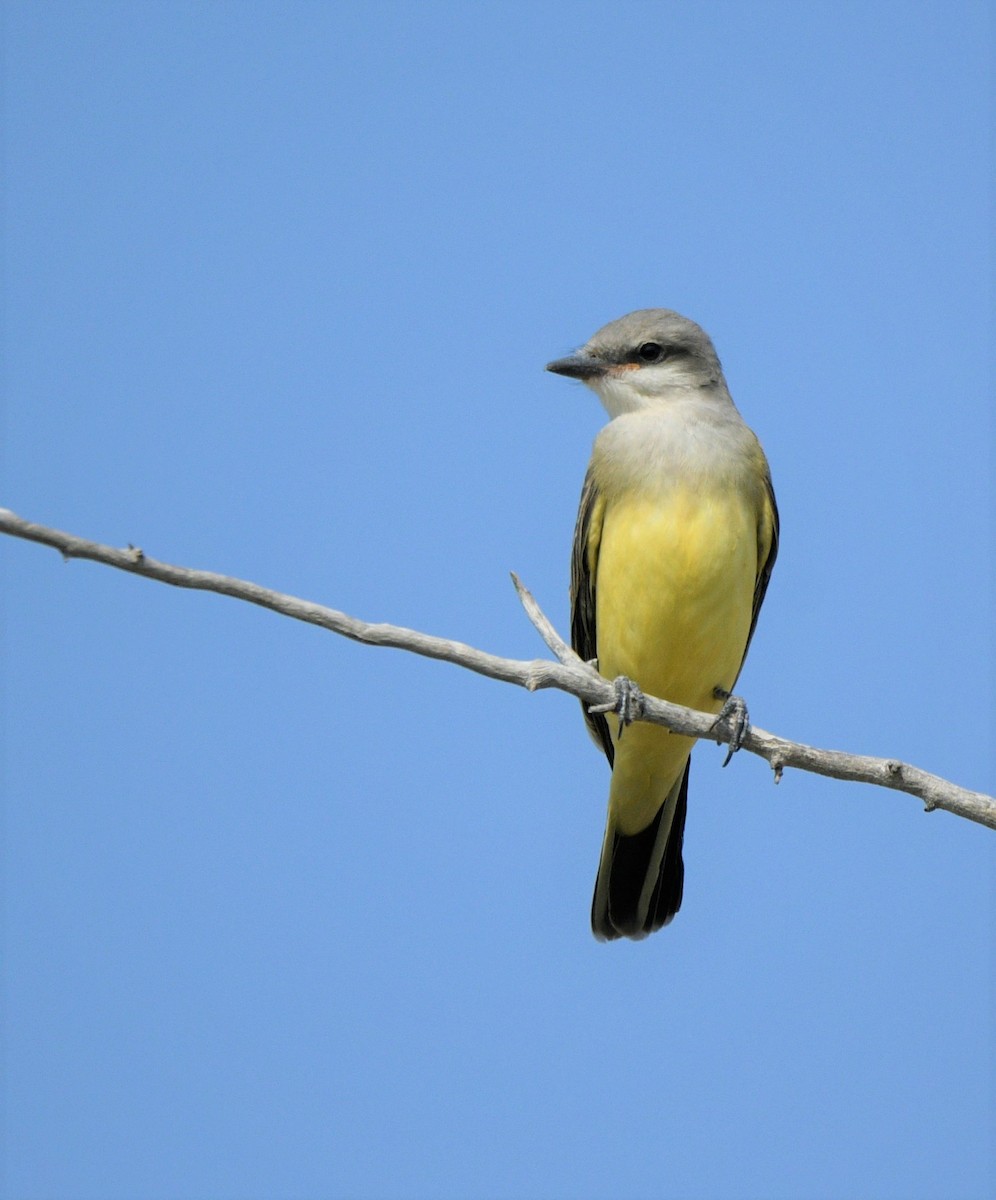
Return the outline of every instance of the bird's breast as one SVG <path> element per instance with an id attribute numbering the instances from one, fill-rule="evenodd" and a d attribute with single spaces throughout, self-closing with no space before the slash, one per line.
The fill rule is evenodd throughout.
<path id="1" fill-rule="evenodd" d="M 621 674 L 634 679 L 644 691 L 701 710 L 718 711 L 714 688 L 731 689 L 741 666 L 750 629 L 757 564 L 757 521 L 754 506 L 739 489 L 674 484 L 664 491 L 645 493 L 630 491 L 607 498 L 598 556 L 596 587 L 597 648 L 600 672 L 610 679 Z"/>

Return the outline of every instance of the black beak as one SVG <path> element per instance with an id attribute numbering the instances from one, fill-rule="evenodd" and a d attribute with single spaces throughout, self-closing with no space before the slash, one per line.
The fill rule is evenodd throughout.
<path id="1" fill-rule="evenodd" d="M 575 354 L 548 363 L 546 367 L 548 371 L 572 378 L 583 380 L 589 380 L 604 374 L 607 368 L 606 364 L 590 356 L 582 351 Z"/>

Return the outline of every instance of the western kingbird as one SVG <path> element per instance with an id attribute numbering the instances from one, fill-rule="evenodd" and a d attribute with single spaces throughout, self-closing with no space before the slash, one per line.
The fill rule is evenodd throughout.
<path id="1" fill-rule="evenodd" d="M 572 645 L 583 660 L 595 660 L 605 678 L 625 677 L 648 693 L 694 709 L 718 713 L 740 674 L 777 553 L 779 521 L 768 465 L 760 444 L 734 407 L 711 339 L 696 323 L 670 310 L 646 308 L 603 326 L 576 354 L 548 363 L 547 370 L 586 382 L 597 394 L 611 418 L 596 438 L 581 497 L 573 544 L 571 577 Z M 695 740 L 643 722 L 628 726 L 616 715 L 584 711 L 589 730 L 612 766 L 607 822 L 592 905 L 592 928 L 597 939 L 642 938 L 670 921 L 680 907 L 683 885 L 682 843 L 686 814 L 690 754 Z"/>

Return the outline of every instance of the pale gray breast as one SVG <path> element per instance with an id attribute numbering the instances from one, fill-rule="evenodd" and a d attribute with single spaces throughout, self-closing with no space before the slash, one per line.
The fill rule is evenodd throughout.
<path id="1" fill-rule="evenodd" d="M 648 410 L 621 415 L 605 426 L 596 438 L 593 464 L 600 488 L 611 494 L 617 490 L 664 490 L 677 483 L 722 488 L 741 485 L 757 473 L 758 442 L 728 398 L 724 402 L 705 399 L 699 391 L 692 399 L 676 400 Z"/>

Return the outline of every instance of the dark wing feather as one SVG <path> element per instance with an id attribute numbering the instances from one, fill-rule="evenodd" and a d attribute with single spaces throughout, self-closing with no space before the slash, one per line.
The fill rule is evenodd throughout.
<path id="1" fill-rule="evenodd" d="M 570 598 L 571 602 L 571 641 L 574 651 L 586 662 L 597 658 L 596 609 L 595 583 L 597 570 L 597 560 L 604 506 L 589 468 L 582 491 L 572 550 Z M 614 749 L 608 724 L 604 715 L 588 713 L 586 705 L 582 701 L 582 709 L 592 737 L 605 753 L 611 766 L 614 758 Z"/>
<path id="2" fill-rule="evenodd" d="M 744 653 L 744 659 L 753 635 L 777 555 L 779 542 L 780 521 L 770 476 L 766 472 L 765 477 L 766 498 L 770 506 L 770 516 L 771 520 L 770 543 L 762 562 L 761 555 L 764 550 L 761 537 L 767 533 L 762 523 L 758 531 L 759 545 L 758 572 L 754 590 L 751 625 Z"/>

